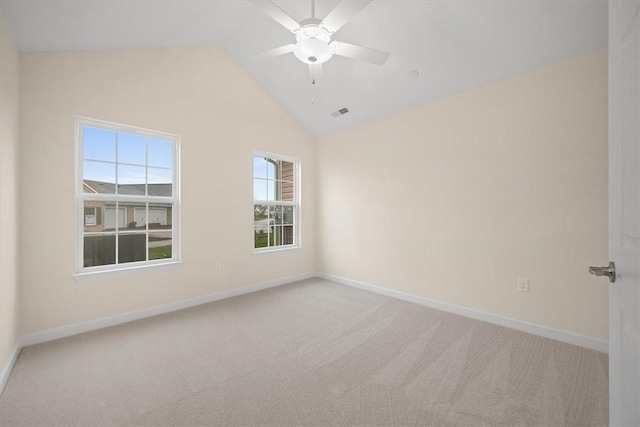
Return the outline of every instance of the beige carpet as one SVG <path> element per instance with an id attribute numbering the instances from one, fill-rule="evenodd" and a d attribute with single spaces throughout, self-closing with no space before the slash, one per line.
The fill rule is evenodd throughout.
<path id="1" fill-rule="evenodd" d="M 501 425 L 506 426 L 529 425 L 605 425 L 608 421 L 607 355 L 317 279 L 314 279 L 23 349 L 0 402 L 0 425 L 260 425 Z"/>

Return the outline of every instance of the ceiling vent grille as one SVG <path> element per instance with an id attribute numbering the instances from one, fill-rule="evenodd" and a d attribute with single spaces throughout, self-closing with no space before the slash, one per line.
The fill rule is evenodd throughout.
<path id="1" fill-rule="evenodd" d="M 330 114 L 335 118 L 345 114 L 349 112 L 348 108 L 344 107 Z"/>

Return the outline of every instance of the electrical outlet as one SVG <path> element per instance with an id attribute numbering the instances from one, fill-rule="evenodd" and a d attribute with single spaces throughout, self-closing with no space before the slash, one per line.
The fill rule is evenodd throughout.
<path id="1" fill-rule="evenodd" d="M 324 253 L 324 257 L 326 258 L 330 258 L 331 256 L 331 251 L 329 250 L 325 250 Z"/>
<path id="2" fill-rule="evenodd" d="M 525 278 L 518 278 L 517 281 L 517 291 L 524 292 L 529 292 L 529 280 Z"/>
<path id="3" fill-rule="evenodd" d="M 215 271 L 221 271 L 223 267 L 222 268 L 222 263 L 220 262 L 216 262 L 215 265 Z"/>

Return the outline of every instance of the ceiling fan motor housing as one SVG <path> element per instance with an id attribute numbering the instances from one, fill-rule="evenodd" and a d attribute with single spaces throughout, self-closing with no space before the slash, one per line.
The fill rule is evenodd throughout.
<path id="1" fill-rule="evenodd" d="M 333 54 L 333 49 L 329 46 L 330 34 L 316 23 L 302 26 L 296 34 L 296 38 L 297 42 L 294 48 L 293 52 L 296 57 L 303 62 L 309 64 L 321 64 L 329 60 Z"/>

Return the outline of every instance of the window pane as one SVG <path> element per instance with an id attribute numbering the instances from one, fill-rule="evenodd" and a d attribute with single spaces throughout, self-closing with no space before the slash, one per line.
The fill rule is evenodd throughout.
<path id="1" fill-rule="evenodd" d="M 149 232 L 148 255 L 148 259 L 151 260 L 167 258 L 172 258 L 172 232 Z"/>
<path id="2" fill-rule="evenodd" d="M 115 165 L 116 164 L 90 161 L 83 161 L 83 193 L 112 194 L 115 192 Z"/>
<path id="3" fill-rule="evenodd" d="M 148 144 L 148 165 L 152 166 L 168 168 L 173 168 L 173 142 L 168 140 L 154 139 L 149 139 Z"/>
<path id="4" fill-rule="evenodd" d="M 95 266 L 115 264 L 115 235 L 109 235 L 107 236 L 84 236 L 84 252 L 83 257 L 84 261 L 83 263 L 84 267 L 90 267 Z"/>
<path id="5" fill-rule="evenodd" d="M 147 170 L 148 194 L 151 196 L 161 196 L 172 197 L 172 187 L 173 175 L 172 170 L 167 169 L 149 168 Z"/>
<path id="6" fill-rule="evenodd" d="M 118 235 L 118 263 L 125 263 L 141 261 L 146 261 L 146 233 L 127 233 Z"/>
<path id="7" fill-rule="evenodd" d="M 272 228 L 272 232 L 274 237 L 273 240 L 273 246 L 278 246 L 282 245 L 282 226 L 275 226 L 273 227 Z"/>
<path id="8" fill-rule="evenodd" d="M 281 161 L 279 160 L 271 160 L 270 162 L 272 163 L 274 168 L 274 172 L 272 176 L 270 178 L 277 180 L 281 180 Z"/>
<path id="9" fill-rule="evenodd" d="M 294 224 L 294 219 L 295 211 L 293 206 L 283 206 L 283 224 L 292 225 Z"/>
<path id="10" fill-rule="evenodd" d="M 256 178 L 267 178 L 267 161 L 262 157 L 258 156 L 254 156 L 253 159 L 253 177 Z"/>
<path id="11" fill-rule="evenodd" d="M 282 237 L 282 244 L 285 245 L 289 245 L 294 244 L 294 227 L 292 226 L 283 226 L 282 229 L 283 230 Z"/>
<path id="12" fill-rule="evenodd" d="M 104 202 L 102 211 L 103 220 L 102 231 L 115 231 L 116 228 L 121 229 L 125 227 L 125 208 L 121 205 L 117 207 L 115 202 Z"/>
<path id="13" fill-rule="evenodd" d="M 267 178 L 270 179 L 276 179 L 276 167 L 277 161 L 272 160 L 268 159 L 270 160 L 267 160 Z"/>
<path id="14" fill-rule="evenodd" d="M 276 181 L 271 180 L 267 180 L 266 182 L 267 186 L 267 196 L 266 200 L 274 201 L 277 200 L 276 189 Z"/>
<path id="15" fill-rule="evenodd" d="M 148 211 L 147 221 L 149 230 L 168 230 L 172 229 L 172 219 L 173 213 L 172 204 L 149 204 Z"/>
<path id="16" fill-rule="evenodd" d="M 264 205 L 261 205 L 257 204 L 259 205 L 254 205 L 254 221 L 265 220 L 269 219 L 268 218 L 268 206 Z"/>
<path id="17" fill-rule="evenodd" d="M 118 194 L 131 195 L 145 195 L 145 184 L 146 178 L 145 173 L 146 169 L 145 167 L 122 165 L 118 165 Z"/>
<path id="18" fill-rule="evenodd" d="M 254 230 L 254 248 L 264 248 L 270 246 L 269 242 L 272 236 L 270 234 L 268 229 L 264 229 L 260 227 L 255 229 Z"/>
<path id="19" fill-rule="evenodd" d="M 138 228 L 147 229 L 147 203 L 143 203 L 130 207 L 133 212 L 133 221 L 127 225 L 132 225 L 131 229 L 132 228 Z"/>
<path id="20" fill-rule="evenodd" d="M 254 179 L 254 200 L 267 200 L 267 181 L 263 179 Z"/>
<path id="21" fill-rule="evenodd" d="M 280 164 L 281 172 L 280 170 L 280 175 L 279 179 L 286 181 L 294 181 L 294 165 L 292 162 L 282 161 Z"/>
<path id="22" fill-rule="evenodd" d="M 294 183 L 292 182 L 284 181 L 280 183 L 281 187 L 280 197 L 281 196 L 279 200 L 284 201 L 288 201 L 293 202 L 294 200 Z"/>
<path id="23" fill-rule="evenodd" d="M 140 165 L 146 165 L 146 154 L 145 137 L 123 133 L 118 133 L 118 163 L 126 163 Z"/>
<path id="24" fill-rule="evenodd" d="M 273 183 L 269 181 L 269 190 L 273 190 L 272 196 L 271 200 L 278 201 L 282 200 L 281 199 L 281 190 L 280 181 L 273 181 Z"/>
<path id="25" fill-rule="evenodd" d="M 83 218 L 84 232 L 100 232 L 104 231 L 104 223 L 103 219 L 104 207 L 104 202 L 97 202 L 94 201 L 90 202 L 84 202 L 83 214 Z"/>
<path id="26" fill-rule="evenodd" d="M 84 159 L 91 159 L 111 162 L 115 162 L 116 157 L 115 132 L 112 131 L 83 126 L 83 155 Z"/>
<path id="27" fill-rule="evenodd" d="M 269 246 L 269 227 L 268 206 L 262 205 L 254 205 L 254 248 L 261 248 Z"/>
<path id="28" fill-rule="evenodd" d="M 124 203 L 120 202 L 119 206 L 121 210 L 122 222 L 122 226 L 119 228 L 127 231 L 144 230 L 146 229 L 147 208 L 145 203 Z"/>
<path id="29" fill-rule="evenodd" d="M 294 243 L 294 238 L 293 240 L 294 232 L 294 226 L 276 225 L 272 227 L 272 240 L 271 245 L 274 246 L 290 245 Z"/>
<path id="30" fill-rule="evenodd" d="M 283 219 L 282 210 L 282 206 L 270 206 L 269 209 L 269 217 L 271 225 L 277 225 L 282 224 Z"/>

